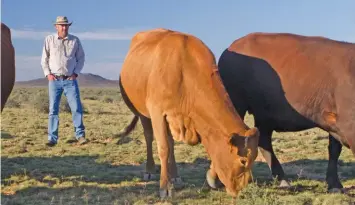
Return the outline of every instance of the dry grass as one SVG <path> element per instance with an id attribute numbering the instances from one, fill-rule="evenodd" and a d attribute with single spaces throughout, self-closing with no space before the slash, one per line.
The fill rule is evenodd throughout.
<path id="1" fill-rule="evenodd" d="M 209 164 L 209 160 L 202 145 L 192 147 L 178 142 L 175 147 L 176 158 L 180 174 L 185 182 L 185 187 L 177 192 L 176 197 L 172 200 L 161 202 L 157 196 L 158 181 L 142 182 L 142 176 L 146 155 L 142 128 L 140 124 L 131 136 L 131 140 L 127 144 L 117 145 L 115 135 L 128 123 L 132 115 L 121 100 L 118 90 L 112 89 L 82 89 L 82 97 L 86 113 L 84 118 L 89 144 L 80 147 L 64 142 L 73 137 L 73 129 L 70 112 L 60 112 L 60 140 L 58 146 L 48 149 L 44 145 L 47 139 L 47 116 L 45 109 L 38 97 L 45 100 L 46 89 L 36 88 L 15 88 L 1 116 L 1 161 L 1 204 L 37 204 L 98 204 L 102 205 L 125 204 L 244 204 L 354 204 L 355 190 L 349 187 L 355 187 L 355 166 L 354 157 L 348 149 L 344 148 L 340 159 L 339 174 L 344 186 L 349 188 L 348 194 L 326 194 L 325 174 L 327 165 L 327 135 L 324 131 L 317 129 L 291 133 L 274 133 L 273 143 L 278 157 L 282 162 L 285 170 L 294 187 L 289 190 L 279 190 L 271 178 L 269 169 L 260 155 L 253 169 L 255 182 L 249 185 L 234 202 L 223 190 L 210 190 L 205 182 L 204 176 Z M 156 147 L 154 141 L 154 158 L 159 165 Z M 247 124 L 252 125 L 252 116 L 248 116 L 246 120 Z"/>

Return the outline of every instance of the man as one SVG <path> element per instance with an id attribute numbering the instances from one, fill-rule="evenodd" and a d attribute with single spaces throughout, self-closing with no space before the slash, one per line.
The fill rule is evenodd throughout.
<path id="1" fill-rule="evenodd" d="M 76 139 L 79 144 L 84 144 L 88 141 L 85 138 L 85 128 L 83 122 L 83 113 L 78 83 L 76 79 L 78 75 L 81 71 L 84 65 L 85 58 L 85 54 L 79 38 L 73 35 L 68 34 L 69 28 L 73 22 L 69 22 L 66 16 L 58 16 L 54 25 L 57 31 L 57 34 L 48 35 L 45 39 L 43 48 L 41 64 L 45 75 L 48 79 L 49 107 L 48 134 L 48 139 L 47 146 L 52 147 L 57 144 L 58 138 L 59 117 L 58 115 L 61 96 L 63 92 L 66 97 L 71 110 L 73 123 L 75 128 L 75 135 Z"/>

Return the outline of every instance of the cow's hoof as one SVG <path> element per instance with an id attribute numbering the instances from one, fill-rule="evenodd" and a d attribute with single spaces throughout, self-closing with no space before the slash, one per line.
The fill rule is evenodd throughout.
<path id="1" fill-rule="evenodd" d="M 154 174 L 148 173 L 144 173 L 143 178 L 144 181 L 148 181 L 157 179 L 156 175 Z"/>
<path id="2" fill-rule="evenodd" d="M 330 188 L 332 189 L 328 189 L 328 193 L 344 193 L 344 190 L 340 188 Z"/>
<path id="3" fill-rule="evenodd" d="M 168 191 L 168 195 L 170 198 L 174 198 L 175 194 L 175 188 L 170 188 Z"/>
<path id="4" fill-rule="evenodd" d="M 178 177 L 174 178 L 171 178 L 171 183 L 173 184 L 174 188 L 179 189 L 181 189 L 184 185 L 184 183 L 182 179 L 180 178 L 182 177 Z"/>
<path id="5" fill-rule="evenodd" d="M 217 176 L 211 176 L 210 171 L 209 169 L 206 174 L 206 179 L 208 184 L 211 188 L 216 189 L 223 187 L 223 185 L 220 181 Z"/>
<path id="6" fill-rule="evenodd" d="M 161 199 L 165 199 L 169 197 L 169 198 L 173 198 L 174 196 L 174 192 L 175 192 L 173 188 L 171 188 L 166 190 L 164 189 L 160 189 L 160 197 Z"/>
<path id="7" fill-rule="evenodd" d="M 281 180 L 279 187 L 282 188 L 290 188 L 291 186 L 289 182 L 285 180 Z"/>
<path id="8" fill-rule="evenodd" d="M 175 178 L 171 178 L 171 182 L 174 184 L 180 184 L 184 182 L 182 180 L 181 177 L 177 177 Z"/>

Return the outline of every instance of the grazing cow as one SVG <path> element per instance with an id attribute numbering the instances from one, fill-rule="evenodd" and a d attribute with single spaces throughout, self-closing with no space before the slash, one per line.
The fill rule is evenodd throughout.
<path id="1" fill-rule="evenodd" d="M 13 45 L 12 46 L 11 33 L 9 27 L 3 23 L 1 23 L 1 113 L 9 96 L 10 95 L 14 85 L 15 77 L 15 53 Z"/>
<path id="2" fill-rule="evenodd" d="M 271 137 L 273 131 L 282 132 L 293 132 L 318 127 L 329 133 L 329 161 L 326 176 L 329 192 L 341 192 L 343 187 L 338 177 L 337 170 L 337 163 L 343 145 L 352 150 L 355 156 L 355 44 L 337 41 L 321 37 L 308 37 L 299 35 L 283 33 L 252 33 L 234 41 L 222 54 L 218 62 L 219 71 L 225 87 L 239 115 L 243 118 L 246 112 L 253 113 L 255 120 L 255 126 L 259 128 L 260 133 L 259 144 L 260 150 L 267 162 L 273 176 L 281 180 L 281 185 L 290 186 L 285 179 L 283 170 L 273 151 Z"/>
<path id="3" fill-rule="evenodd" d="M 160 183 L 160 197 L 171 196 L 173 190 L 171 186 L 178 177 L 174 154 L 174 140 L 184 142 L 190 145 L 195 145 L 201 142 L 204 146 L 210 158 L 213 171 L 208 172 L 207 178 L 210 182 L 214 182 L 218 179 L 225 185 L 227 192 L 234 196 L 251 180 L 251 167 L 257 155 L 257 146 L 259 133 L 257 128 L 248 128 L 237 114 L 224 88 L 219 76 L 215 58 L 207 46 L 199 39 L 191 35 L 175 31 L 163 29 L 156 29 L 137 33 L 133 38 L 120 74 L 119 84 L 122 96 L 126 104 L 135 115 L 130 126 L 130 131 L 140 118 L 143 127 L 147 145 L 147 164 L 146 171 L 151 172 L 155 169 L 152 152 L 152 141 L 154 136 L 157 143 L 158 153 L 161 164 Z"/>

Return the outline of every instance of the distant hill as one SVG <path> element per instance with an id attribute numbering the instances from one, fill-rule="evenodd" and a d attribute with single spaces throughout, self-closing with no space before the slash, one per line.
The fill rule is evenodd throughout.
<path id="1" fill-rule="evenodd" d="M 80 87 L 118 87 L 118 80 L 111 80 L 101 77 L 101 76 L 89 73 L 81 73 L 77 79 Z M 48 80 L 45 78 L 37 78 L 39 79 L 35 79 L 27 81 L 19 81 L 15 82 L 15 86 L 26 87 L 39 87 L 48 86 Z"/>

